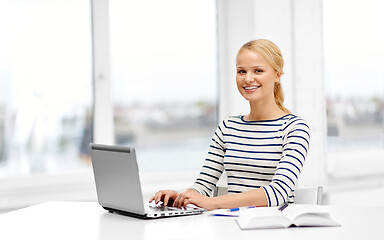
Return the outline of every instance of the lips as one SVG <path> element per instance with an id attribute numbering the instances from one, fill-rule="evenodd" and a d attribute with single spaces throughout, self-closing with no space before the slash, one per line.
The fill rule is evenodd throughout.
<path id="1" fill-rule="evenodd" d="M 242 87 L 246 90 L 254 90 L 259 88 L 262 86 L 250 86 L 246 87 Z"/>

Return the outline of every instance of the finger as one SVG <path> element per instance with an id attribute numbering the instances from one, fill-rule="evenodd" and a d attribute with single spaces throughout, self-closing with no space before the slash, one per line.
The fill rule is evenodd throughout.
<path id="1" fill-rule="evenodd" d="M 161 197 L 158 196 L 158 193 L 155 193 L 155 195 L 153 195 L 149 201 L 150 202 L 155 201 L 156 205 L 157 203 Z"/>
<path id="2" fill-rule="evenodd" d="M 178 204 L 178 208 L 181 208 L 186 200 L 188 199 L 187 196 L 183 195 L 182 195 L 180 199 Z"/>
<path id="3" fill-rule="evenodd" d="M 195 207 L 204 208 L 206 210 L 212 210 L 214 209 L 209 209 L 204 206 L 200 205 L 201 203 L 201 201 L 199 205 L 199 201 L 196 200 L 198 199 L 193 198 L 189 198 L 188 200 L 187 198 L 184 202 L 184 203 L 183 207 L 186 208 L 188 207 L 186 206 L 190 204 L 194 205 L 189 207 Z"/>
<path id="4" fill-rule="evenodd" d="M 163 203 L 165 207 L 166 205 L 167 207 L 170 197 L 172 197 L 168 194 L 167 193 L 164 197 Z"/>
<path id="5" fill-rule="evenodd" d="M 175 207 L 180 208 L 183 202 L 184 202 L 185 196 L 183 194 L 179 194 L 175 201 L 173 205 Z"/>
<path id="6" fill-rule="evenodd" d="M 186 206 L 192 201 L 190 199 L 186 199 L 183 204 L 183 207 L 186 208 Z"/>
<path id="7" fill-rule="evenodd" d="M 155 193 L 155 196 L 154 194 L 153 198 L 156 204 L 158 201 L 158 197 L 159 199 L 158 194 L 159 193 Z"/>
<path id="8" fill-rule="evenodd" d="M 151 202 L 155 200 L 156 200 L 156 199 L 158 192 L 157 192 L 150 198 L 149 202 Z"/>
<path id="9" fill-rule="evenodd" d="M 164 195 L 163 191 L 160 191 L 156 193 L 155 198 L 155 203 L 158 204 L 161 200 L 163 197 L 163 193 Z"/>
<path id="10" fill-rule="evenodd" d="M 175 199 L 173 203 L 172 207 L 177 207 L 177 206 L 179 202 L 179 200 L 181 196 L 181 194 L 179 194 Z"/>
<path id="11" fill-rule="evenodd" d="M 195 203 L 194 199 L 190 198 L 188 199 L 186 199 L 183 204 L 183 207 L 186 208 L 188 204 L 194 204 Z"/>
<path id="12" fill-rule="evenodd" d="M 191 199 L 189 198 L 194 197 L 188 192 L 184 192 L 183 194 L 182 192 L 178 205 L 179 209 L 180 208 L 184 206 L 186 204 L 184 204 L 186 200 Z"/>

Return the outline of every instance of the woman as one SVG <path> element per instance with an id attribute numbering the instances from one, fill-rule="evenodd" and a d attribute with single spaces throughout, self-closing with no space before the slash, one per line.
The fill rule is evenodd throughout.
<path id="1" fill-rule="evenodd" d="M 209 151 L 201 172 L 191 188 L 180 194 L 172 190 L 160 190 L 149 200 L 158 203 L 163 200 L 164 205 L 179 207 L 193 204 L 207 210 L 248 206 L 275 206 L 294 202 L 294 189 L 305 160 L 309 146 L 309 128 L 304 120 L 290 113 L 283 105 L 284 98 L 280 82 L 284 64 L 281 52 L 277 46 L 269 40 L 259 39 L 247 43 L 242 46 L 237 55 L 236 64 L 237 69 L 236 80 L 238 91 L 250 103 L 250 113 L 244 116 L 229 117 L 220 123 L 214 134 Z M 227 172 L 228 195 L 210 197 L 223 170 Z"/>

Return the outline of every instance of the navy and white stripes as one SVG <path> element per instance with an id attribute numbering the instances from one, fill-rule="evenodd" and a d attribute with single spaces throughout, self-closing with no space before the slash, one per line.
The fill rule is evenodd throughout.
<path id="1" fill-rule="evenodd" d="M 273 120 L 257 121 L 245 121 L 242 116 L 230 117 L 219 124 L 213 136 L 207 157 L 201 171 L 192 188 L 205 195 L 210 195 L 223 171 L 227 172 L 228 193 L 238 193 L 262 187 L 266 194 L 269 206 L 274 206 L 281 205 L 286 202 L 293 203 L 294 199 L 294 189 L 303 166 L 309 147 L 309 128 L 305 121 L 299 117 L 290 114 L 281 118 Z"/>

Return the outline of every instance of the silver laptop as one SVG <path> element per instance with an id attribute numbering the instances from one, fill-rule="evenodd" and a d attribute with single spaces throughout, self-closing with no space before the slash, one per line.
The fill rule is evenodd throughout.
<path id="1" fill-rule="evenodd" d="M 135 148 L 129 147 L 95 144 L 90 144 L 91 157 L 99 205 L 108 211 L 130 216 L 149 219 L 154 218 L 188 215 L 199 214 L 205 210 L 191 207 L 179 209 L 179 208 L 166 207 L 161 205 L 151 205 L 146 201 L 143 200 L 142 192 L 140 182 L 138 165 L 136 159 Z"/>

